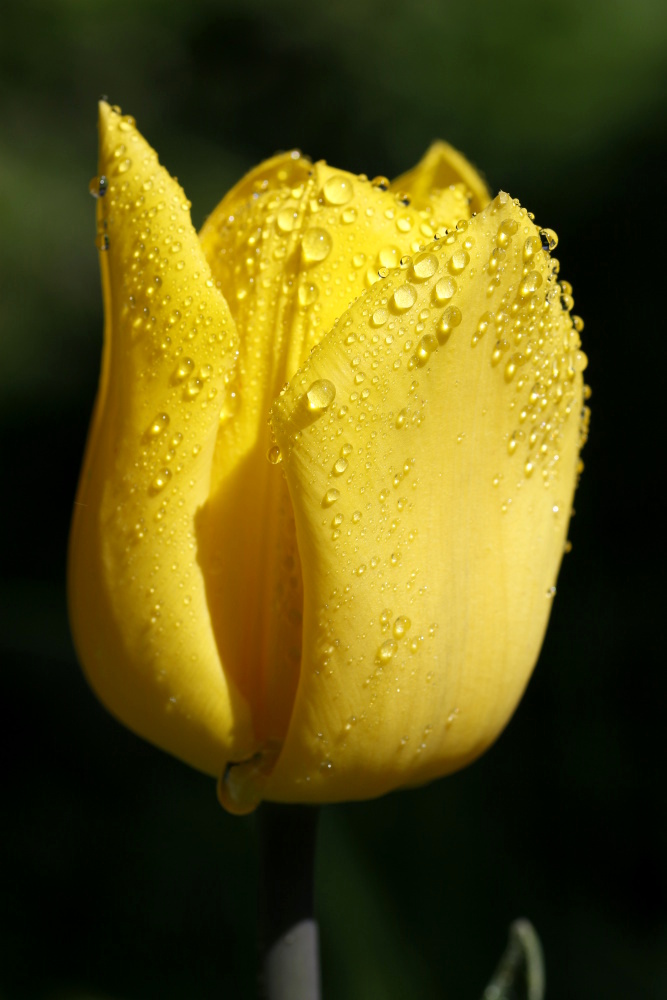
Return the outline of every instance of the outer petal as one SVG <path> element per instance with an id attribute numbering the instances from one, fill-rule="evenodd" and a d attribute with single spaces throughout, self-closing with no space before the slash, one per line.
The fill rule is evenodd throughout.
<path id="1" fill-rule="evenodd" d="M 305 590 L 303 663 L 295 707 L 283 752 L 261 791 L 268 799 L 320 801 L 368 797 L 451 772 L 477 757 L 497 736 L 516 707 L 540 650 L 567 531 L 581 439 L 583 354 L 551 261 L 528 214 L 502 193 L 464 231 L 434 245 L 407 270 L 397 270 L 352 306 L 314 352 L 274 408 L 273 420 L 294 505 Z M 321 379 L 336 386 L 336 400 L 309 423 L 306 400 Z M 235 776 L 237 794 L 258 777 L 250 773 Z"/>
<path id="2" fill-rule="evenodd" d="M 276 464 L 280 458 L 268 424 L 269 410 L 281 388 L 352 301 L 379 280 L 379 271 L 392 267 L 441 228 L 469 215 L 467 200 L 460 201 L 454 215 L 443 216 L 430 204 L 420 209 L 404 205 L 381 178 L 372 183 L 320 163 L 313 165 L 297 153 L 286 153 L 258 167 L 226 196 L 202 229 L 201 241 L 217 282 L 231 307 L 240 336 L 238 365 L 229 381 L 215 453 L 209 499 L 197 521 L 197 538 L 207 582 L 207 591 L 216 635 L 226 668 L 252 706 L 254 732 L 264 751 L 263 766 L 278 753 L 289 724 L 301 665 L 303 589 L 291 504 L 282 470 L 266 461 L 268 454 Z"/>
<path id="3" fill-rule="evenodd" d="M 205 585 L 196 547 L 195 518 L 207 498 L 223 386 L 236 343 L 235 326 L 222 294 L 215 288 L 189 216 L 189 202 L 129 119 L 100 104 L 100 171 L 109 186 L 97 205 L 106 319 L 105 344 L 100 387 L 74 514 L 69 563 L 70 616 L 77 649 L 89 679 L 102 701 L 130 728 L 198 768 L 218 775 L 229 753 L 243 755 L 254 747 L 248 708 L 227 682 L 211 625 Z"/>
<path id="4" fill-rule="evenodd" d="M 451 199 L 464 190 L 472 212 L 478 212 L 487 206 L 491 198 L 487 185 L 480 174 L 461 153 L 445 142 L 437 141 L 428 150 L 418 165 L 395 180 L 392 185 L 393 189 L 406 192 L 419 203 L 427 203 L 435 197 Z"/>

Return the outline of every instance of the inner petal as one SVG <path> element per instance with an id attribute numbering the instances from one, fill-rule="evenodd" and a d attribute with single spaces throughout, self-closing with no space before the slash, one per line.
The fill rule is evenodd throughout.
<path id="1" fill-rule="evenodd" d="M 444 213 L 439 203 L 412 206 L 381 177 L 372 182 L 319 163 L 313 165 L 297 153 L 286 153 L 258 167 L 231 191 L 208 219 L 201 234 L 202 245 L 216 281 L 232 310 L 240 340 L 237 364 L 228 377 L 215 452 L 209 500 L 198 519 L 198 539 L 216 635 L 224 661 L 251 706 L 257 744 L 273 756 L 289 725 L 301 664 L 303 589 L 292 507 L 281 465 L 281 456 L 268 424 L 269 409 L 281 390 L 352 301 L 376 282 L 383 270 L 399 267 L 440 229 L 470 215 L 467 199 L 452 196 L 457 208 Z M 342 401 L 327 397 L 326 387 L 316 387 L 306 408 L 341 407 Z M 354 371 L 360 394 L 367 392 L 374 379 L 373 360 Z M 372 346 L 385 340 L 380 309 L 373 322 Z"/>

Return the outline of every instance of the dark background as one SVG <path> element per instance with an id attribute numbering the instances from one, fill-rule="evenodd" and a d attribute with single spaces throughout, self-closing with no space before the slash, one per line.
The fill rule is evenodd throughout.
<path id="1" fill-rule="evenodd" d="M 526 697 L 498 745 L 468 770 L 421 790 L 324 810 L 317 868 L 326 1000 L 477 999 L 504 945 L 507 924 L 521 914 L 534 920 L 546 948 L 549 1000 L 656 1000 L 667 996 L 667 849 L 666 841 L 663 496 L 656 486 L 665 446 L 665 124 L 667 116 L 667 7 L 663 0 L 403 2 L 388 0 L 232 0 L 183 2 L 50 0 L 5 6 L 0 31 L 0 278 L 2 467 L 2 831 L 0 851 L 0 1000 L 235 1000 L 253 996 L 256 820 L 229 817 L 217 805 L 213 783 L 122 730 L 92 698 L 75 661 L 66 619 L 64 569 L 69 517 L 98 373 L 102 324 L 93 203 L 86 188 L 96 169 L 96 99 L 103 93 L 131 114 L 190 196 L 197 225 L 243 171 L 279 148 L 295 147 L 351 170 L 394 176 L 409 167 L 436 135 L 451 141 L 483 168 L 493 189 L 505 188 L 561 236 L 557 253 L 584 320 L 594 415 L 583 475 L 547 641 Z"/>

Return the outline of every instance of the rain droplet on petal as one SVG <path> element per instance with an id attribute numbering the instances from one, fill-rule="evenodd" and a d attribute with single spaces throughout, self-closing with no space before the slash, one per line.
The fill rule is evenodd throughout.
<path id="1" fill-rule="evenodd" d="M 323 193 L 326 200 L 329 204 L 336 205 L 342 205 L 348 203 L 353 196 L 354 192 L 352 181 L 350 178 L 342 174 L 338 174 L 330 177 L 326 180 L 323 186 Z"/>
<path id="2" fill-rule="evenodd" d="M 96 176 L 92 178 L 89 184 L 89 191 L 92 196 L 96 198 L 104 197 L 108 187 L 108 182 L 106 176 L 102 175 L 100 177 Z"/>
<path id="3" fill-rule="evenodd" d="M 306 231 L 303 236 L 301 245 L 302 249 L 302 255 L 305 261 L 309 263 L 313 263 L 321 261 L 325 259 L 331 251 L 333 243 L 332 237 L 328 231 L 321 228 L 316 227 Z"/>
<path id="4" fill-rule="evenodd" d="M 322 506 L 327 507 L 331 506 L 338 500 L 340 496 L 340 491 L 334 488 L 330 488 L 332 489 L 327 490 L 322 499 Z"/>
<path id="5" fill-rule="evenodd" d="M 395 621 L 393 627 L 393 635 L 398 639 L 405 635 L 411 625 L 410 619 L 405 616 L 399 616 Z"/>
<path id="6" fill-rule="evenodd" d="M 518 222 L 514 219 L 510 218 L 503 221 L 499 227 L 496 238 L 499 246 L 505 249 L 509 244 L 513 235 L 518 231 Z"/>
<path id="7" fill-rule="evenodd" d="M 437 282 L 434 289 L 435 300 L 440 303 L 449 301 L 453 296 L 457 289 L 456 281 L 450 277 L 444 277 Z"/>
<path id="8" fill-rule="evenodd" d="M 554 230 L 546 228 L 540 230 L 539 234 L 543 249 L 552 252 L 558 245 L 558 236 Z"/>
<path id="9" fill-rule="evenodd" d="M 451 273 L 456 274 L 460 274 L 468 264 L 470 260 L 469 254 L 464 250 L 457 250 L 452 255 L 448 263 L 448 266 Z"/>
<path id="10" fill-rule="evenodd" d="M 159 413 L 153 421 L 149 429 L 149 434 L 153 437 L 159 436 L 167 427 L 170 421 L 169 415 L 165 413 Z"/>
<path id="11" fill-rule="evenodd" d="M 436 272 L 438 268 L 438 258 L 433 253 L 422 253 L 413 259 L 411 273 L 415 280 L 420 281 L 424 281 L 433 276 Z"/>
<path id="12" fill-rule="evenodd" d="M 414 304 L 417 298 L 417 294 L 415 289 L 409 282 L 395 289 L 392 300 L 395 309 L 400 312 L 404 312 L 410 309 Z"/>
<path id="13" fill-rule="evenodd" d="M 438 328 L 438 338 L 442 344 L 448 339 L 453 329 L 461 323 L 462 317 L 461 311 L 455 306 L 449 306 L 444 310 L 440 324 Z"/>
<path id="14" fill-rule="evenodd" d="M 194 367 L 194 361 L 188 357 L 183 357 L 179 363 L 173 376 L 173 380 L 176 382 L 181 382 L 190 375 Z"/>
<path id="15" fill-rule="evenodd" d="M 525 277 L 520 286 L 519 293 L 522 298 L 526 298 L 534 294 L 541 285 L 542 283 L 542 277 L 540 273 L 536 271 L 532 271 Z"/>
<path id="16" fill-rule="evenodd" d="M 324 379 L 312 383 L 306 394 L 307 403 L 308 409 L 312 412 L 318 412 L 326 410 L 334 400 L 336 393 L 336 387 L 331 381 Z"/>

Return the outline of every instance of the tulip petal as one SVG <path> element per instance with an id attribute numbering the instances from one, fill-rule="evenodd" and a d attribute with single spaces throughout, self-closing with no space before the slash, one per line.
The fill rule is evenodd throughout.
<path id="1" fill-rule="evenodd" d="M 394 190 L 407 192 L 417 203 L 427 203 L 438 196 L 448 198 L 465 196 L 470 205 L 470 211 L 476 213 L 486 207 L 491 199 L 491 195 L 482 176 L 458 150 L 443 141 L 437 141 L 431 145 L 418 165 L 395 180 L 391 185 Z M 466 217 L 457 215 L 453 222 Z"/>
<path id="2" fill-rule="evenodd" d="M 197 510 L 206 502 L 218 426 L 221 395 L 237 349 L 235 324 L 223 297 L 215 285 L 189 217 L 189 202 L 135 127 L 132 119 L 100 104 L 100 174 L 103 179 L 98 202 L 98 234 L 106 313 L 105 343 L 100 387 L 74 514 L 69 563 L 70 616 L 77 649 L 89 679 L 102 701 L 130 728 L 201 770 L 217 775 L 231 754 L 246 755 L 255 749 L 249 708 L 227 681 L 210 621 L 206 589 L 195 543 Z"/>
<path id="3" fill-rule="evenodd" d="M 256 168 L 230 192 L 206 222 L 200 239 L 219 287 L 230 305 L 240 337 L 238 366 L 227 387 L 226 420 L 220 425 L 208 500 L 198 520 L 197 533 L 215 631 L 226 669 L 252 706 L 254 731 L 263 748 L 261 767 L 276 756 L 289 725 L 301 664 L 303 587 L 291 502 L 268 420 L 270 408 L 281 388 L 350 303 L 380 280 L 383 269 L 394 267 L 447 222 L 428 205 L 419 210 L 405 205 L 380 177 L 373 183 L 319 163 L 314 165 L 296 153 L 285 153 Z M 465 200 L 453 220 L 470 215 Z M 247 768 L 254 770 L 258 765 L 254 755 Z"/>
<path id="4" fill-rule="evenodd" d="M 305 594 L 302 667 L 294 710 L 282 753 L 270 774 L 248 773 L 266 798 L 287 801 L 329 801 L 376 796 L 399 786 L 419 784 L 459 768 L 479 755 L 501 732 L 523 692 L 541 646 L 564 546 L 585 426 L 581 420 L 584 358 L 568 309 L 572 303 L 556 280 L 557 266 L 527 213 L 502 192 L 467 228 L 433 244 L 406 270 L 396 269 L 353 304 L 313 352 L 273 408 L 272 419 L 294 507 Z M 309 420 L 307 400 L 325 382 L 335 387 L 335 401 Z"/>

